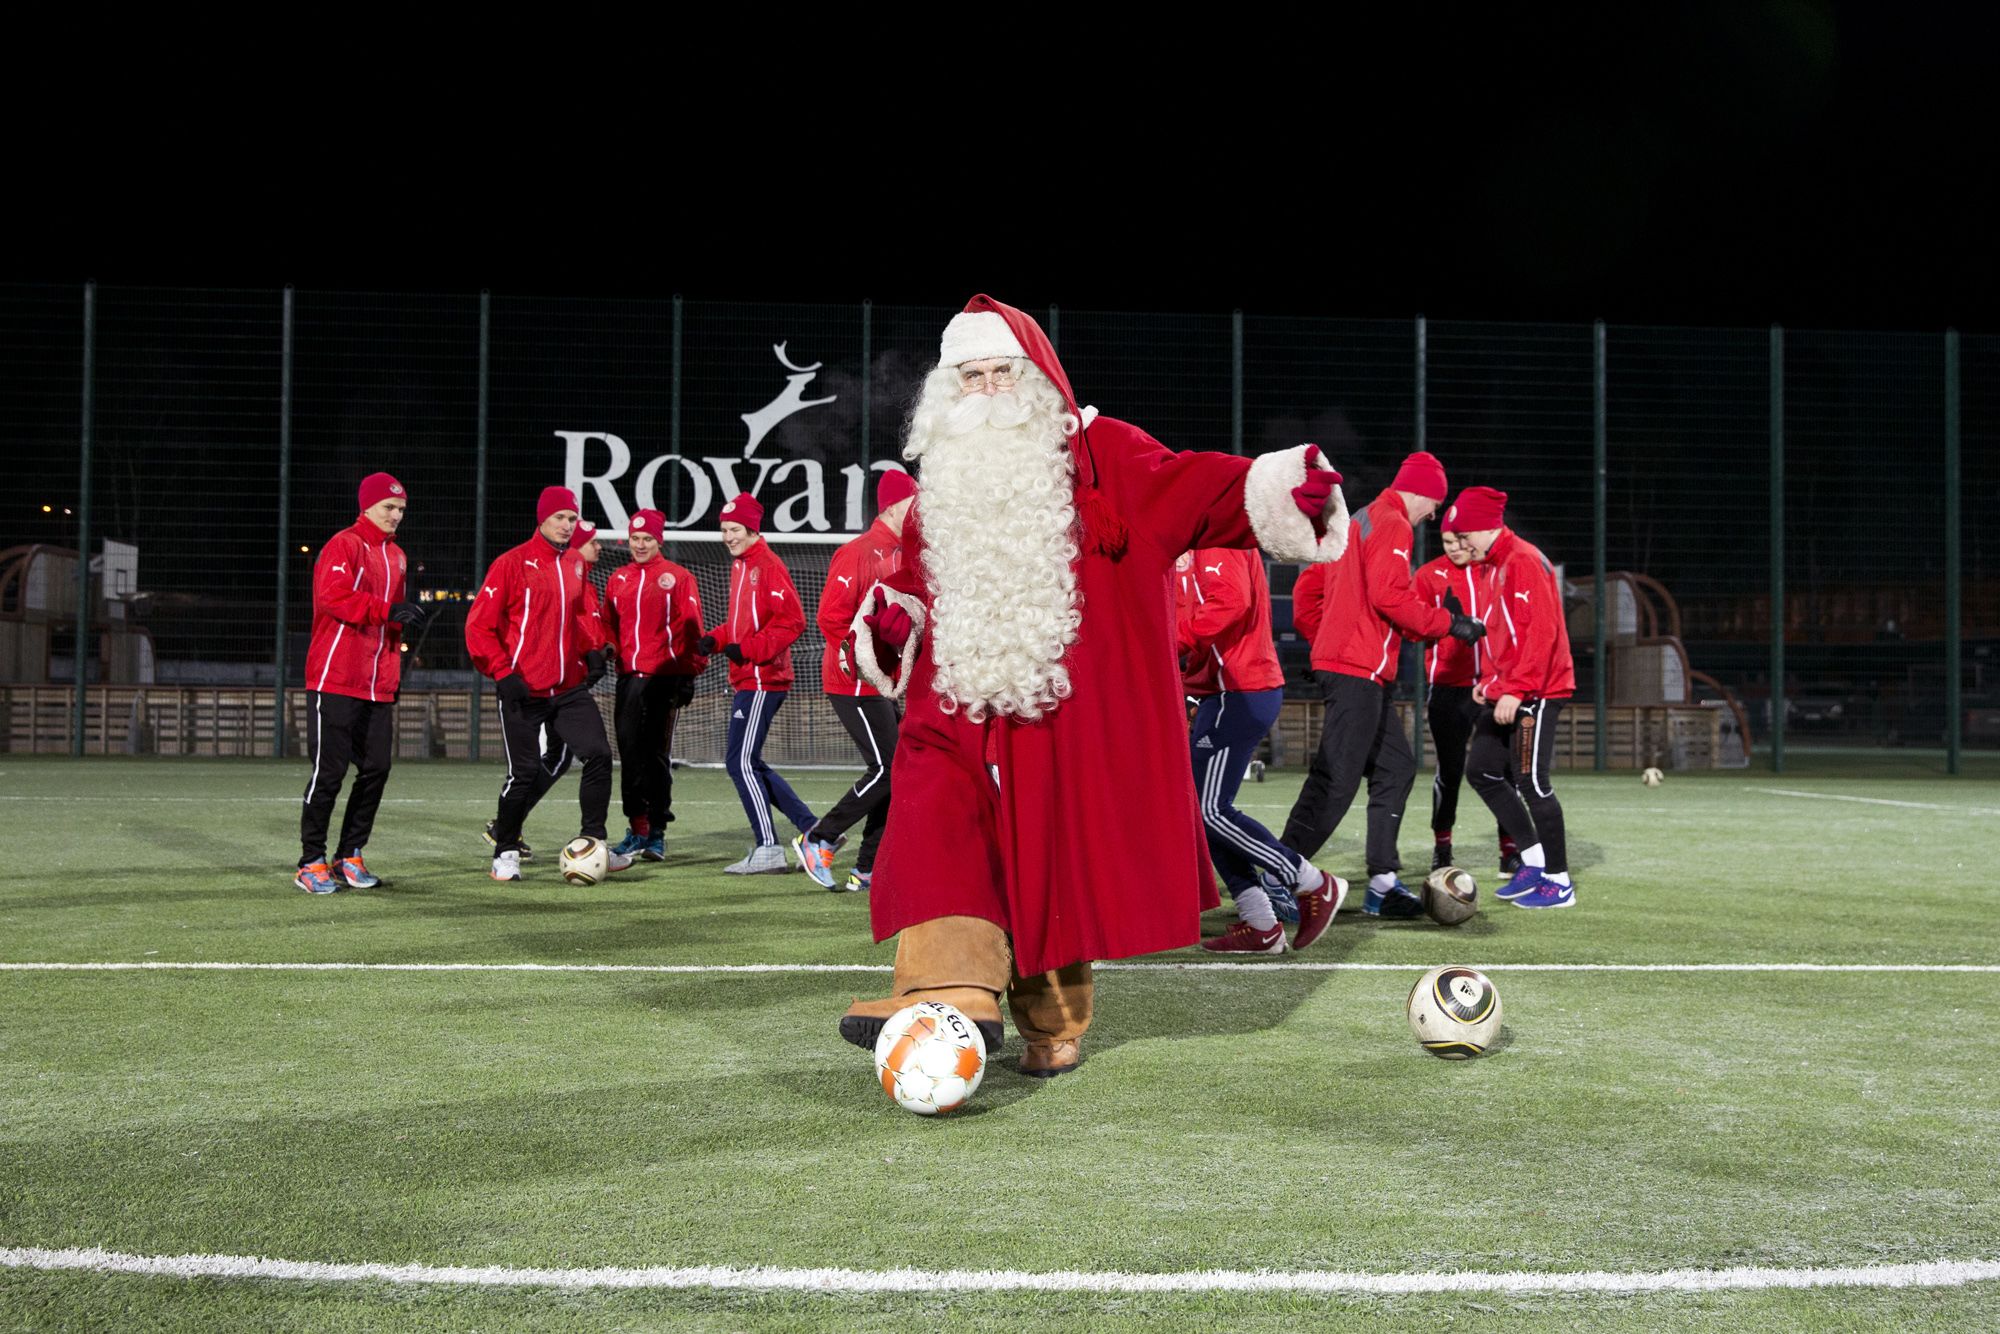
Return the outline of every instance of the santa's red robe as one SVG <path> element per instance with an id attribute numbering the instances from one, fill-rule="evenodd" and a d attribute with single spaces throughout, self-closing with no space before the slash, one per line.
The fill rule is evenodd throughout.
<path id="1" fill-rule="evenodd" d="M 894 762 L 890 819 L 873 871 L 871 920 L 878 941 L 936 916 L 967 915 L 993 920 L 1012 935 L 1017 969 L 1028 975 L 1087 960 L 1115 959 L 1194 944 L 1202 911 L 1219 903 L 1190 771 L 1169 574 L 1179 553 L 1198 547 L 1265 547 L 1283 560 L 1332 559 L 1345 544 L 1344 502 L 1320 541 L 1289 498 L 1307 466 L 1303 449 L 1252 459 L 1210 452 L 1175 453 L 1127 422 L 1090 420 L 1074 441 L 1083 553 L 1076 562 L 1081 626 L 1065 660 L 1073 693 L 1035 723 L 996 716 L 978 724 L 941 707 L 926 633 L 905 668 L 907 709 Z M 1075 410 L 1066 376 L 1038 325 L 1020 312 L 981 296 L 968 309 L 997 311 Z M 897 590 L 928 605 L 921 493 L 904 526 L 905 569 Z"/>

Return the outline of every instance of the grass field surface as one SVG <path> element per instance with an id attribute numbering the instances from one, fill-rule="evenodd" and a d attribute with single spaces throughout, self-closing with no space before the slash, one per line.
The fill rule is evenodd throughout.
<path id="1" fill-rule="evenodd" d="M 1021 1078 L 1013 1034 L 970 1108 L 941 1122 L 899 1112 L 833 1024 L 851 997 L 883 990 L 892 948 L 869 940 L 866 895 L 827 894 L 803 877 L 724 877 L 748 841 L 733 791 L 720 773 L 681 771 L 668 860 L 581 890 L 561 883 L 553 860 L 576 821 L 572 779 L 529 822 L 538 857 L 519 886 L 491 882 L 479 826 L 492 814 L 497 768 L 405 763 L 395 771 L 368 859 L 387 887 L 314 898 L 290 888 L 302 766 L 259 762 L 0 759 L 0 1328 L 510 1329 L 1315 1326 L 1989 1328 L 2000 1322 L 2000 1084 L 1991 1073 L 2000 934 L 1979 853 L 2000 829 L 2000 785 L 1830 761 L 1775 775 L 1562 776 L 1580 907 L 1532 914 L 1492 901 L 1459 929 L 1346 916 L 1309 952 L 1219 968 L 1193 950 L 1103 971 L 1083 1068 L 1053 1082 Z M 1440 962 L 1489 967 L 1507 1008 L 1503 1041 L 1484 1059 L 1442 1063 L 1415 1046 L 1401 1012 L 1411 982 Z M 1458 850 L 1490 890 L 1493 835 L 1468 792 Z M 1276 771 L 1242 803 L 1277 824 L 1299 779 Z M 1358 877 L 1359 810 L 1319 861 Z M 805 800 L 824 810 L 850 775 L 799 775 Z M 1428 864 L 1420 784 L 1403 855 Z"/>

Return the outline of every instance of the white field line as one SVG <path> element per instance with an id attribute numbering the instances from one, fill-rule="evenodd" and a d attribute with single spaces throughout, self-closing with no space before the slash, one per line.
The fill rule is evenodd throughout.
<path id="1" fill-rule="evenodd" d="M 1155 1273 L 1133 1272 L 804 1268 L 709 1266 L 608 1267 L 562 1269 L 293 1261 L 222 1255 L 145 1256 L 88 1248 L 48 1249 L 0 1247 L 0 1267 L 133 1274 L 166 1277 L 460 1285 L 497 1288 L 786 1290 L 813 1293 L 897 1293 L 954 1294 L 969 1292 L 1428 1294 L 1707 1292 L 1762 1289 L 1954 1287 L 2000 1279 L 2000 1262 L 1979 1260 L 1846 1267 L 1683 1269 L 1659 1271 L 1366 1273 L 1333 1271 L 1205 1270 Z"/>
<path id="2" fill-rule="evenodd" d="M 635 974 L 700 975 L 821 974 L 892 973 L 891 965 L 795 963 L 702 964 L 585 964 L 442 962 L 373 963 L 345 961 L 309 962 L 141 961 L 36 961 L 0 962 L 0 972 L 134 972 L 141 971 Z M 1599 963 L 1480 963 L 1468 965 L 1489 972 L 1587 973 L 1717 973 L 2000 974 L 2000 964 L 1928 963 L 1889 964 L 1788 962 L 1702 963 Z M 1095 964 L 1095 970 L 1143 973 L 1217 972 L 1421 972 L 1424 963 L 1342 962 L 1228 963 L 1223 962 L 1147 963 L 1108 962 Z"/>
<path id="3" fill-rule="evenodd" d="M 1970 807 L 1839 794 L 1812 792 L 1801 790 L 1766 788 L 1752 788 L 1756 792 L 1793 798 L 1875 805 L 1888 807 L 1985 816 L 2000 815 L 2000 808 Z"/>

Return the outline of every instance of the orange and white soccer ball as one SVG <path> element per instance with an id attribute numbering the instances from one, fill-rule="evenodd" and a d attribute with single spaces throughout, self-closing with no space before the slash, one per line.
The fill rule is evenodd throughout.
<path id="1" fill-rule="evenodd" d="M 946 1115 L 963 1107 L 977 1089 L 983 1077 L 987 1054 L 983 1037 L 976 1025 L 955 1007 L 941 1002 L 923 1001 L 900 1010 L 886 1022 L 875 1044 L 875 1063 L 880 1082 L 887 1095 L 905 1109 L 923 1115 Z"/>

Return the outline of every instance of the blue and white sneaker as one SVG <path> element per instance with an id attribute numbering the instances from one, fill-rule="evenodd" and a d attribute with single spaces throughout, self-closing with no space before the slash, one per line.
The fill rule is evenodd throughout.
<path id="1" fill-rule="evenodd" d="M 612 848 L 612 852 L 628 856 L 640 854 L 643 850 L 647 842 L 646 838 L 636 833 L 628 826 L 627 832 L 623 839 Z"/>
<path id="2" fill-rule="evenodd" d="M 1527 909 L 1544 908 L 1566 908 L 1574 906 L 1577 902 L 1574 887 L 1560 884 L 1544 878 L 1538 888 L 1532 892 L 1512 899 L 1514 907 Z"/>
<path id="3" fill-rule="evenodd" d="M 645 840 L 643 845 L 639 850 L 639 855 L 644 861 L 661 862 L 665 860 L 664 834 L 655 831 Z"/>
<path id="4" fill-rule="evenodd" d="M 1509 882 L 1495 890 L 1495 897 L 1500 900 L 1511 901 L 1536 891 L 1545 883 L 1541 868 L 1524 865 L 1518 867 Z"/>
<path id="5" fill-rule="evenodd" d="M 330 894 L 338 892 L 343 886 L 333 878 L 329 865 L 323 861 L 308 864 L 297 869 L 294 882 L 296 887 L 310 894 Z"/>
<path id="6" fill-rule="evenodd" d="M 833 866 L 836 845 L 812 838 L 802 832 L 791 841 L 793 849 L 800 859 L 801 867 L 815 883 L 826 889 L 836 889 Z"/>
<path id="7" fill-rule="evenodd" d="M 1267 876 L 1263 880 L 1262 885 L 1276 917 L 1281 923 L 1296 925 L 1299 920 L 1299 905 L 1295 894 L 1290 886 Z"/>
<path id="8" fill-rule="evenodd" d="M 1407 920 L 1424 915 L 1421 902 L 1398 878 L 1389 888 L 1381 890 L 1369 887 L 1364 898 L 1363 909 L 1365 914 L 1392 920 Z"/>

